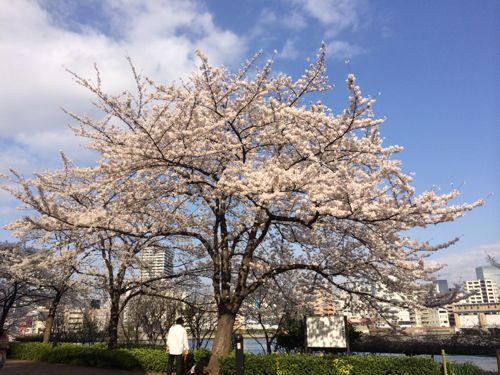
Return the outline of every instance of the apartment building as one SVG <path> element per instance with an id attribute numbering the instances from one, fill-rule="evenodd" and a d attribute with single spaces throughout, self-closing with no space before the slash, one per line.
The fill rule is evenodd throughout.
<path id="1" fill-rule="evenodd" d="M 480 266 L 482 267 L 477 267 L 475 270 L 477 279 L 482 280 L 493 280 L 496 282 L 497 290 L 497 296 L 500 300 L 500 268 L 493 266 Z"/>
<path id="2" fill-rule="evenodd" d="M 142 254 L 142 259 L 141 276 L 143 280 L 170 275 L 173 274 L 173 252 L 169 249 L 165 247 L 157 247 L 159 246 L 150 248 L 144 250 Z"/>
<path id="3" fill-rule="evenodd" d="M 494 303 L 498 302 L 497 285 L 495 280 L 487 279 L 485 280 L 479 279 L 477 280 L 470 280 L 464 282 L 464 288 L 468 293 L 475 293 L 465 300 L 467 304 L 475 304 Z"/>
<path id="4" fill-rule="evenodd" d="M 314 293 L 313 306 L 313 310 L 315 315 L 322 315 L 320 316 L 329 315 L 334 315 L 336 311 L 336 304 L 337 302 L 332 290 L 326 287 L 322 287 L 316 289 Z"/>

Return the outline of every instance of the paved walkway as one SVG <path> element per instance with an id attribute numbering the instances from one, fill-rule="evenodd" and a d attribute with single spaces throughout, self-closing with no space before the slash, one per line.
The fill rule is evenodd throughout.
<path id="1" fill-rule="evenodd" d="M 18 360 L 7 360 L 6 364 L 0 370 L 0 375 L 132 375 L 161 375 L 157 373 L 147 373 L 143 371 L 130 371 L 110 369 L 106 369 L 67 365 L 61 364 L 53 364 L 45 362 L 41 362 Z"/>

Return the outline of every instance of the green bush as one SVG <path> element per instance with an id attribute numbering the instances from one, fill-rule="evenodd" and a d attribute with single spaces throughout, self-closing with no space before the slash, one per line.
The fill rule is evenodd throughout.
<path id="1" fill-rule="evenodd" d="M 440 375 L 440 364 L 428 358 L 422 357 L 359 355 L 349 357 L 330 355 L 321 356 L 308 354 L 282 354 L 258 355 L 245 353 L 245 375 Z M 127 370 L 140 369 L 150 372 L 165 372 L 168 357 L 163 347 L 144 347 L 130 346 L 109 350 L 102 345 L 84 346 L 76 344 L 60 344 L 56 346 L 40 343 L 10 343 L 8 358 L 32 360 L 96 367 L 123 369 Z M 449 375 L 478 375 L 482 373 L 479 368 L 471 364 L 464 364 L 448 363 Z M 196 363 L 202 366 L 207 365 L 210 355 L 210 351 L 206 349 L 197 349 L 188 356 L 188 368 Z M 235 353 L 231 352 L 220 359 L 221 375 L 233 375 L 235 371 Z"/>
<path id="2" fill-rule="evenodd" d="M 139 362 L 136 357 L 125 351 L 119 349 L 115 350 L 110 350 L 99 348 L 78 346 L 76 345 L 71 347 L 67 346 L 58 346 L 53 348 L 47 355 L 47 361 L 53 363 L 64 363 L 74 365 L 109 368 L 127 369 L 126 370 L 138 368 L 140 367 Z"/>
<path id="3" fill-rule="evenodd" d="M 165 372 L 167 363 L 167 355 L 164 348 L 163 349 L 157 348 L 144 348 L 136 347 L 134 348 L 129 348 L 117 349 L 123 352 L 127 353 L 136 359 L 139 365 L 138 367 L 145 370 L 155 372 Z"/>
<path id="4" fill-rule="evenodd" d="M 52 348 L 51 344 L 45 344 L 37 342 L 27 343 L 18 343 L 14 342 L 9 344 L 9 349 L 7 353 L 8 358 L 12 358 L 24 360 L 28 360 L 45 361 L 48 353 Z"/>
<path id="5" fill-rule="evenodd" d="M 476 366 L 470 363 L 459 364 L 453 363 L 448 363 L 448 367 L 447 365 L 449 375 L 482 375 L 483 371 Z"/>
<path id="6" fill-rule="evenodd" d="M 430 375 L 439 375 L 440 371 L 440 365 L 428 358 L 422 357 L 391 356 L 361 355 L 359 356 L 353 356 L 349 358 L 349 362 L 353 365 L 352 375 L 403 375 L 407 374 Z"/>
<path id="7" fill-rule="evenodd" d="M 281 356 L 277 354 L 267 355 L 258 355 L 247 353 L 244 354 L 245 372 L 246 375 L 272 375 L 276 374 L 276 360 Z M 235 353 L 233 351 L 219 359 L 220 369 L 221 375 L 233 375 L 235 372 Z"/>
<path id="8" fill-rule="evenodd" d="M 440 363 L 434 362 L 429 358 L 421 357 L 391 356 L 361 355 L 347 357 L 340 357 L 332 355 L 323 356 L 302 354 L 283 354 L 259 355 L 245 354 L 245 374 L 252 375 L 369 375 L 441 375 Z M 448 367 L 450 375 L 481 375 L 481 370 L 472 364 L 460 364 L 450 363 Z M 233 375 L 235 371 L 235 355 L 233 351 L 219 360 L 222 375 Z"/>
<path id="9" fill-rule="evenodd" d="M 114 368 L 127 370 L 140 369 L 151 372 L 165 372 L 167 363 L 167 355 L 164 348 L 158 347 L 126 347 L 113 350 L 109 350 L 102 345 L 84 346 L 76 344 L 60 344 L 54 347 L 50 344 L 34 343 L 17 343 L 15 342 L 10 344 L 10 348 L 8 354 L 8 358 L 29 360 L 46 361 L 53 363 L 61 363 L 84 366 L 108 368 Z M 188 366 L 190 367 L 196 363 L 204 360 L 206 364 L 210 355 L 210 351 L 205 349 L 201 350 L 196 350 L 188 355 Z"/>

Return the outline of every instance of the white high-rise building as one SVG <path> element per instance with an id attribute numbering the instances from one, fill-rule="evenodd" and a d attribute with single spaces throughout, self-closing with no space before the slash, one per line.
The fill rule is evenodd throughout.
<path id="1" fill-rule="evenodd" d="M 464 282 L 465 291 L 475 293 L 466 299 L 466 303 L 470 304 L 493 303 L 498 303 L 497 286 L 495 280 L 487 280 L 470 280 Z"/>
<path id="2" fill-rule="evenodd" d="M 141 275 L 143 280 L 153 278 L 165 276 L 173 274 L 173 252 L 169 249 L 165 247 L 154 247 L 146 249 L 142 252 L 142 260 Z"/>
<path id="3" fill-rule="evenodd" d="M 500 298 L 500 268 L 492 266 L 480 266 L 482 267 L 477 267 L 475 270 L 477 279 L 482 280 L 493 280 L 496 282 L 497 290 L 497 297 Z"/>

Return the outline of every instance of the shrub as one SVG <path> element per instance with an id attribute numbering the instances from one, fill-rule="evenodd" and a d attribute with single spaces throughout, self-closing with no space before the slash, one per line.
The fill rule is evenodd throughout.
<path id="1" fill-rule="evenodd" d="M 131 354 L 119 349 L 115 350 L 110 350 L 99 348 L 78 346 L 76 345 L 70 346 L 62 345 L 53 348 L 47 355 L 47 361 L 53 363 L 63 363 L 84 366 L 110 368 L 115 368 L 128 370 L 132 369 L 139 368 L 139 361 Z"/>
<path id="2" fill-rule="evenodd" d="M 391 356 L 361 355 L 359 356 L 353 356 L 349 358 L 349 362 L 353 365 L 352 375 L 414 375 L 439 375 L 440 371 L 440 365 L 428 358 L 420 357 Z"/>
<path id="3" fill-rule="evenodd" d="M 155 348 L 144 348 L 137 347 L 133 348 L 129 348 L 117 349 L 128 354 L 135 358 L 138 363 L 138 367 L 145 370 L 155 372 L 165 372 L 167 363 L 167 354 L 165 353 L 165 349 Z"/>
<path id="4" fill-rule="evenodd" d="M 163 372 L 166 370 L 167 358 L 164 348 L 152 347 L 129 347 L 109 350 L 102 345 L 84 346 L 76 344 L 60 344 L 54 347 L 50 344 L 34 343 L 17 343 L 15 342 L 10 344 L 10 348 L 7 354 L 9 358 L 29 360 L 46 361 L 53 363 L 61 363 L 84 366 L 108 368 L 114 368 L 127 370 L 140 369 L 151 372 Z M 211 352 L 203 348 L 203 350 L 196 350 L 188 356 L 188 366 L 190 367 L 202 360 L 207 362 Z"/>
<path id="5" fill-rule="evenodd" d="M 284 354 L 258 355 L 245 353 L 245 375 L 440 375 L 440 364 L 424 357 L 358 355 L 349 357 L 332 355 L 321 356 L 308 354 Z M 40 343 L 19 343 L 15 342 L 10 344 L 8 358 L 44 361 L 96 367 L 113 368 L 129 370 L 140 369 L 150 372 L 165 372 L 168 357 L 163 347 L 146 347 L 128 346 L 113 350 L 109 350 L 102 345 L 84 346 L 76 344 L 60 344 L 56 346 Z M 482 375 L 481 369 L 469 363 L 464 364 L 448 363 L 449 375 Z M 207 364 L 210 356 L 210 351 L 206 349 L 199 349 L 189 354 L 187 363 L 189 368 L 196 363 L 202 367 Z M 220 359 L 221 375 L 233 375 L 235 371 L 235 353 L 231 352 Z"/>
<path id="6" fill-rule="evenodd" d="M 280 355 L 276 354 L 267 355 L 261 354 L 259 355 L 246 353 L 244 354 L 245 372 L 246 375 L 272 375 L 276 374 L 276 362 Z M 221 375 L 233 375 L 235 372 L 235 352 L 233 351 L 219 359 L 220 369 Z"/>
<path id="7" fill-rule="evenodd" d="M 440 364 L 424 357 L 388 356 L 364 355 L 345 357 L 330 355 L 323 356 L 303 354 L 283 354 L 259 355 L 245 354 L 245 374 L 252 375 L 369 375 L 440 375 Z M 481 370 L 472 364 L 460 364 L 450 363 L 448 367 L 450 375 L 481 375 Z M 220 359 L 221 375 L 233 375 L 235 371 L 235 355 L 233 351 Z"/>
<path id="8" fill-rule="evenodd" d="M 10 358 L 25 360 L 46 361 L 47 355 L 52 348 L 52 344 L 46 344 L 37 342 L 25 343 L 11 342 L 13 343 L 9 343 L 9 349 L 6 355 Z"/>
<path id="9" fill-rule="evenodd" d="M 448 367 L 447 365 L 449 375 L 482 375 L 483 371 L 476 366 L 470 363 L 459 364 L 455 363 L 448 363 Z"/>

